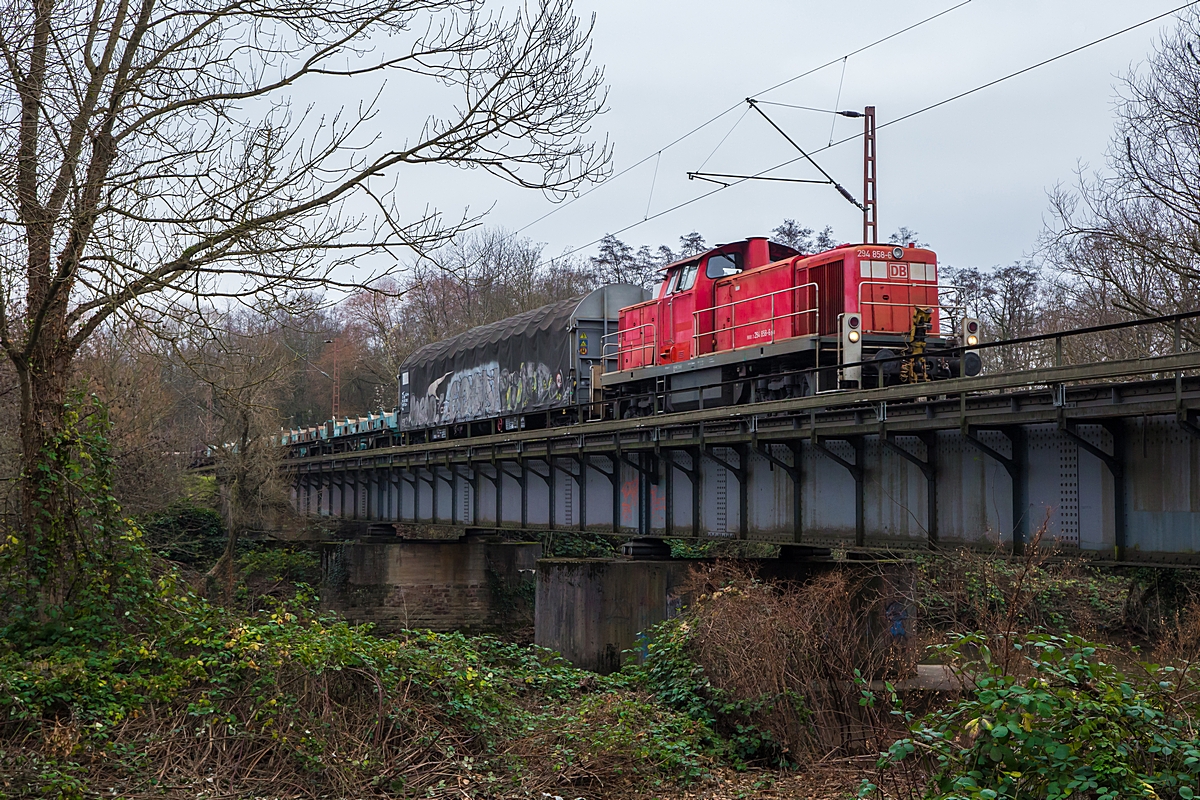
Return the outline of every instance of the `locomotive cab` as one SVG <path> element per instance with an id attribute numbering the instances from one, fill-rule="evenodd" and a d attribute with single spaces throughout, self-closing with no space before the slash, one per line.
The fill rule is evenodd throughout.
<path id="1" fill-rule="evenodd" d="M 616 347 L 618 370 L 686 362 L 696 356 L 715 352 L 717 347 L 714 337 L 714 308 L 717 284 L 721 279 L 764 267 L 772 262 L 800 255 L 793 248 L 761 238 L 750 239 L 720 246 L 706 252 L 668 264 L 663 269 L 663 278 L 652 300 L 621 310 Z"/>

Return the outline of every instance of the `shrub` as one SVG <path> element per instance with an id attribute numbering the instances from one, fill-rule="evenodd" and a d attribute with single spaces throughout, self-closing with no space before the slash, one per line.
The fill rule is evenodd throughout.
<path id="1" fill-rule="evenodd" d="M 390 640 L 307 608 L 315 598 L 303 595 L 257 613 L 237 613 L 212 605 L 186 591 L 168 574 L 159 583 L 156 605 L 164 622 L 100 643 L 32 646 L 0 656 L 0 772 L 10 784 L 0 791 L 71 796 L 113 789 L 120 795 L 156 792 L 160 781 L 191 797 L 199 790 L 236 795 L 430 796 L 497 795 L 569 784 L 690 781 L 708 771 L 721 746 L 710 730 L 620 685 L 570 667 L 551 651 L 458 634 L 409 632 Z"/>
<path id="2" fill-rule="evenodd" d="M 723 563 L 694 569 L 686 592 L 696 599 L 682 617 L 655 629 L 642 666 L 629 668 L 629 675 L 667 704 L 716 729 L 730 744 L 735 758 L 801 763 L 833 753 L 844 755 L 878 751 L 897 729 L 888 714 L 863 701 L 863 682 L 895 668 L 907 669 L 908 654 L 882 631 L 883 597 L 873 583 L 876 574 L 868 568 L 832 570 L 803 585 L 764 583 L 745 570 Z"/>
<path id="3" fill-rule="evenodd" d="M 260 578 L 268 581 L 313 584 L 317 583 L 320 577 L 320 557 L 311 550 L 303 547 L 289 546 L 270 546 L 254 545 L 238 556 L 237 565 L 247 578 Z"/>
<path id="4" fill-rule="evenodd" d="M 166 510 L 149 516 L 142 524 L 148 546 L 159 555 L 170 560 L 197 567 L 210 564 L 216 560 L 224 550 L 226 538 L 224 522 L 220 514 L 213 509 L 184 501 L 172 504 Z"/>
<path id="5" fill-rule="evenodd" d="M 971 689 L 963 699 L 918 721 L 910 736 L 895 742 L 879 762 L 883 774 L 908 769 L 929 779 L 923 796 L 931 800 L 982 800 L 1085 797 L 1106 800 L 1131 797 L 1192 799 L 1200 782 L 1200 749 L 1195 726 L 1200 714 L 1200 687 L 1185 668 L 1142 663 L 1128 675 L 1110 663 L 1113 651 L 1075 636 L 1033 635 L 1012 643 L 1025 662 L 1007 670 L 993 653 L 986 635 L 960 636 L 939 650 L 943 657 L 957 662 L 956 672 Z M 859 796 L 875 795 L 879 784 L 865 783 Z"/>

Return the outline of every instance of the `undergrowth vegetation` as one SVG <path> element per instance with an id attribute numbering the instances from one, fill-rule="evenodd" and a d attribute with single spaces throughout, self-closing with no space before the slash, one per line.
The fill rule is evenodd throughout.
<path id="1" fill-rule="evenodd" d="M 654 704 L 621 678 L 605 679 L 571 668 L 549 651 L 456 634 L 412 633 L 386 639 L 310 609 L 306 595 L 258 613 L 233 613 L 198 598 L 167 575 L 157 580 L 152 612 L 119 636 L 101 642 L 89 637 L 39 642 L 9 638 L 0 660 L 0 764 L 4 795 L 73 797 L 97 792 L 142 793 L 370 796 L 461 796 L 465 786 L 474 797 L 507 796 L 545 787 L 697 780 L 723 755 L 723 744 L 704 723 Z"/>
<path id="2" fill-rule="evenodd" d="M 483 638 L 415 631 L 385 639 L 317 609 L 317 598 L 309 587 L 319 565 L 304 548 L 247 546 L 236 560 L 241 576 L 237 595 L 217 604 L 194 591 L 205 556 L 218 552 L 219 516 L 200 507 L 180 505 L 144 522 L 153 534 L 149 544 L 140 524 L 123 517 L 111 491 L 102 408 L 79 402 L 80 411 L 46 457 L 49 477 L 78 486 L 83 533 L 98 549 L 80 556 L 86 579 L 67 586 L 53 609 L 34 604 L 47 560 L 12 530 L 0 548 L 0 797 L 168 796 L 489 797 L 536 796 L 543 788 L 647 786 L 700 780 L 730 756 L 725 742 L 704 723 L 655 702 L 623 676 L 604 678 L 572 668 L 550 651 Z M 163 561 L 163 552 L 185 563 Z"/>

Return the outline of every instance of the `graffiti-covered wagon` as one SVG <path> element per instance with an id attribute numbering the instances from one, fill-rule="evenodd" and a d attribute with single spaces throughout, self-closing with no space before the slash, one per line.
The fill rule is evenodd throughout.
<path id="1" fill-rule="evenodd" d="M 589 400 L 594 367 L 612 370 L 613 364 L 605 365 L 604 338 L 616 332 L 620 309 L 648 298 L 647 290 L 631 285 L 608 285 L 581 296 L 542 307 L 419 348 L 402 363 L 399 378 L 398 418 L 401 430 L 429 429 L 434 439 L 536 427 L 568 421 L 576 406 Z M 609 348 L 608 361 L 615 362 L 613 347 Z"/>

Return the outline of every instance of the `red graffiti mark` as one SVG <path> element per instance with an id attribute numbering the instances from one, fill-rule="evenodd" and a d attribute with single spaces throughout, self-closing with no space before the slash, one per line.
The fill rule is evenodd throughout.
<path id="1" fill-rule="evenodd" d="M 665 519 L 666 503 L 666 499 L 665 492 L 661 491 L 658 485 L 651 485 L 651 498 L 650 502 L 652 519 Z"/>
<path id="2" fill-rule="evenodd" d="M 620 520 L 620 524 L 633 527 L 636 523 L 635 510 L 637 504 L 638 486 L 638 481 L 636 479 L 629 481 L 622 482 L 620 495 L 621 499 Z"/>

